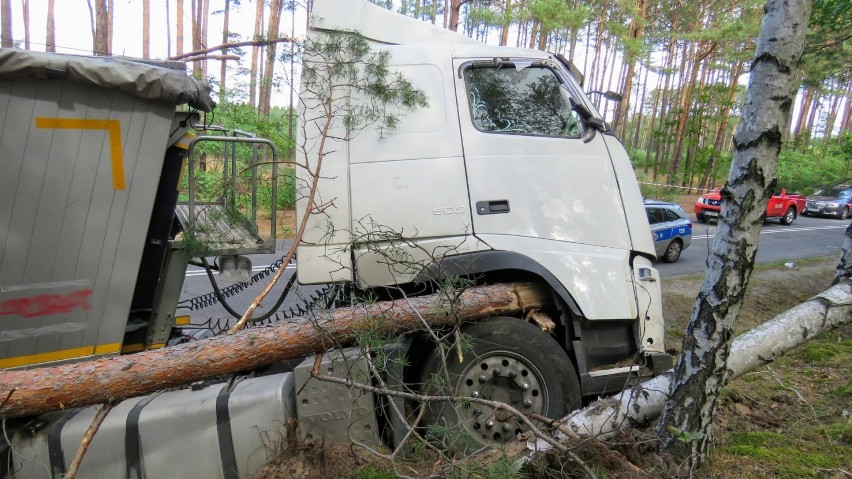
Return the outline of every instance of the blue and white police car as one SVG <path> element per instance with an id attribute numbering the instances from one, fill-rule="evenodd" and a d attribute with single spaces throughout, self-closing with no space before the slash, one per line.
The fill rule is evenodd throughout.
<path id="1" fill-rule="evenodd" d="M 679 205 L 655 200 L 643 200 L 651 230 L 657 257 L 665 262 L 672 263 L 678 260 L 683 250 L 690 245 L 692 237 L 692 223 Z"/>

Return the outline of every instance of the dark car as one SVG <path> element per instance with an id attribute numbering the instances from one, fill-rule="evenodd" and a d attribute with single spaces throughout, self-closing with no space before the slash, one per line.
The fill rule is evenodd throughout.
<path id="1" fill-rule="evenodd" d="M 644 202 L 648 219 L 650 226 L 657 256 L 665 262 L 672 263 L 678 260 L 683 250 L 690 245 L 692 237 L 692 224 L 680 206 L 670 203 L 652 200 L 645 200 Z"/>
<path id="2" fill-rule="evenodd" d="M 845 219 L 849 217 L 852 210 L 852 181 L 846 180 L 836 185 L 824 187 L 816 191 L 813 195 L 809 195 L 806 203 L 806 207 L 802 214 L 805 215 L 828 215 L 833 216 L 839 219 Z"/>

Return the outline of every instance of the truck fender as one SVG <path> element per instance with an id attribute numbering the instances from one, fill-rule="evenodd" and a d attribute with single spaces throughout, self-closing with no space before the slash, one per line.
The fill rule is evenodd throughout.
<path id="1" fill-rule="evenodd" d="M 583 317 L 582 313 L 576 302 L 568 291 L 549 270 L 531 258 L 515 252 L 513 251 L 487 251 L 466 253 L 442 258 L 440 262 L 429 265 L 417 275 L 414 282 L 426 282 L 440 280 L 450 276 L 464 276 L 509 270 L 518 270 L 533 274 L 544 280 L 567 306 L 575 317 Z"/>

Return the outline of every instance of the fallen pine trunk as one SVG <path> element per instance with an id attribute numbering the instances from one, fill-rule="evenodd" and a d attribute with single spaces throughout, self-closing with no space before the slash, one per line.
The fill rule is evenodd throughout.
<path id="1" fill-rule="evenodd" d="M 770 362 L 790 350 L 824 332 L 852 322 L 852 282 L 845 280 L 804 303 L 798 305 L 734 339 L 731 348 L 728 364 L 729 381 Z M 612 397 L 597 401 L 574 413 L 563 421 L 568 430 L 578 435 L 589 436 L 605 435 L 623 428 L 643 425 L 660 414 L 667 399 L 671 378 L 669 374 L 664 374 Z M 535 449 L 540 451 L 549 449 L 550 445 L 538 439 Z"/>
<path id="2" fill-rule="evenodd" d="M 441 294 L 331 310 L 268 327 L 247 329 L 236 333 L 129 355 L 27 370 L 0 372 L 0 419 L 38 414 L 59 409 L 104 403 L 110 400 L 137 396 L 221 375 L 267 365 L 281 360 L 303 357 L 323 351 L 335 345 L 353 343 L 358 331 L 368 329 L 375 334 L 392 335 L 423 328 L 423 320 L 431 326 L 444 326 L 459 321 L 473 321 L 497 315 L 515 315 L 549 302 L 549 296 L 532 283 L 515 283 L 471 288 L 462 293 L 450 314 L 451 306 Z"/>

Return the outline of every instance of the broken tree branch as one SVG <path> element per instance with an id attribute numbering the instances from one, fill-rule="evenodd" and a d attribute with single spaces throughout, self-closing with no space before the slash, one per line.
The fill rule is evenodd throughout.
<path id="1" fill-rule="evenodd" d="M 206 54 L 217 51 L 222 51 L 227 49 L 236 48 L 247 46 L 265 46 L 282 42 L 295 42 L 295 38 L 284 37 L 273 39 L 274 40 L 253 40 L 238 42 L 228 43 L 208 48 L 197 50 L 174 56 L 167 58 L 170 60 L 186 60 L 190 58 L 206 55 Z"/>

